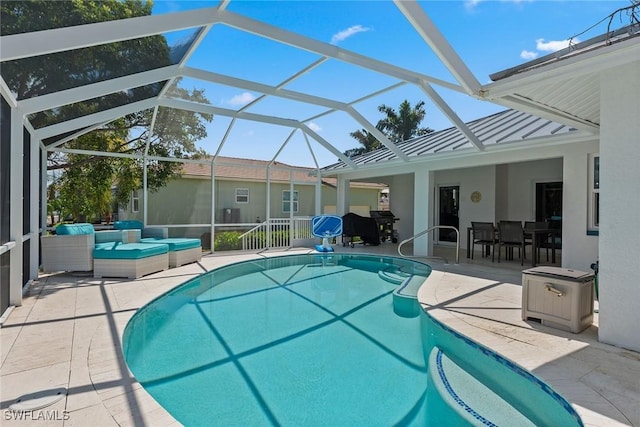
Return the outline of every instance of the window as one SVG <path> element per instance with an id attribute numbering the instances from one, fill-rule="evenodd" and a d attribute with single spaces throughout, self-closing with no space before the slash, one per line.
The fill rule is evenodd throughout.
<path id="1" fill-rule="evenodd" d="M 588 221 L 589 219 L 588 229 L 594 231 L 598 230 L 599 224 L 599 155 L 596 154 L 590 157 L 589 168 L 589 202 Z"/>
<path id="2" fill-rule="evenodd" d="M 139 192 L 138 190 L 134 190 L 132 193 L 131 202 L 132 208 L 132 212 L 139 212 L 139 201 L 140 203 L 139 196 Z"/>
<path id="3" fill-rule="evenodd" d="M 291 191 L 283 191 L 282 196 L 282 212 L 286 213 L 290 212 L 291 207 L 293 208 L 293 212 L 298 212 L 298 191 L 293 191 L 293 198 L 291 198 Z"/>
<path id="4" fill-rule="evenodd" d="M 235 195 L 236 203 L 249 203 L 249 189 L 247 188 L 236 188 L 235 191 Z"/>

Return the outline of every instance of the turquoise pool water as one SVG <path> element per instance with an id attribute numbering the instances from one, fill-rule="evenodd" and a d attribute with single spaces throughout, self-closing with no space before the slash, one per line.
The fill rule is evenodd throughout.
<path id="1" fill-rule="evenodd" d="M 190 426 L 254 426 L 271 425 L 294 426 L 494 425 L 495 420 L 513 421 L 516 413 L 521 425 L 558 421 L 566 425 L 582 424 L 567 402 L 532 375 L 440 324 L 423 311 L 406 309 L 406 299 L 396 306 L 394 293 L 406 293 L 430 274 L 430 266 L 401 258 L 343 254 L 320 255 L 310 254 L 263 259 L 233 264 L 202 275 L 157 298 L 137 312 L 126 327 L 123 339 L 124 357 L 130 369 L 146 390 L 182 424 Z M 544 408 L 542 418 L 527 402 L 534 402 Z M 427 387 L 430 382 L 441 387 Z M 495 397 L 489 386 L 497 390 Z"/>
<path id="2" fill-rule="evenodd" d="M 399 286 L 380 277 L 380 271 L 427 276 L 431 269 L 426 265 L 394 258 L 330 255 L 305 255 L 273 258 L 241 263 L 215 270 L 187 283 L 152 302 L 137 313 L 127 327 L 124 338 L 124 351 L 128 366 L 147 391 L 178 420 L 186 425 L 292 425 L 370 425 L 417 424 L 425 418 L 426 368 L 420 341 L 419 319 L 398 317 L 392 309 L 392 292 Z"/>

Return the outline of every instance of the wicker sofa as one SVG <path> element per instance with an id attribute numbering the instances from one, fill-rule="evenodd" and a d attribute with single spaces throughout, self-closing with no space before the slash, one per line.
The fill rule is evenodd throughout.
<path id="1" fill-rule="evenodd" d="M 98 278 L 107 277 L 124 277 L 132 279 L 137 278 L 169 268 L 169 246 L 161 243 L 153 244 L 140 244 L 140 230 L 109 230 L 95 233 L 95 246 L 93 252 L 94 264 L 93 269 L 94 277 Z"/>
<path id="2" fill-rule="evenodd" d="M 87 223 L 79 223 L 75 224 L 61 224 L 57 226 L 55 235 L 41 235 L 42 267 L 44 272 L 72 271 L 89 271 L 93 270 L 93 252 L 95 244 L 94 236 L 95 232 L 93 226 Z"/>
<path id="3" fill-rule="evenodd" d="M 169 267 L 172 268 L 194 262 L 200 261 L 202 257 L 202 247 L 200 239 L 190 238 L 169 238 L 167 228 L 161 227 L 144 227 L 140 221 L 130 220 L 128 221 L 118 221 L 114 223 L 114 228 L 121 230 L 140 230 L 141 234 L 141 238 L 139 242 L 145 244 L 166 244 L 169 248 Z"/>
<path id="4" fill-rule="evenodd" d="M 114 223 L 115 230 L 95 231 L 92 225 L 87 223 L 61 224 L 56 229 L 56 235 L 41 236 L 43 272 L 74 271 L 93 271 L 94 278 L 117 277 L 136 278 L 149 274 L 201 260 L 202 254 L 201 240 L 197 239 L 168 238 L 167 228 L 144 228 L 140 221 L 123 221 Z"/>

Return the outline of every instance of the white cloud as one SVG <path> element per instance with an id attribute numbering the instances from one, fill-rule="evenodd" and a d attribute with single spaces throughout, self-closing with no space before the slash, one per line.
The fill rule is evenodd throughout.
<path id="1" fill-rule="evenodd" d="M 470 11 L 474 9 L 482 0 L 468 0 L 464 2 L 466 9 Z"/>
<path id="2" fill-rule="evenodd" d="M 242 106 L 256 99 L 256 98 L 253 94 L 246 92 L 234 96 L 225 103 L 232 105 L 233 106 Z"/>
<path id="3" fill-rule="evenodd" d="M 536 50 L 544 52 L 554 52 L 565 48 L 569 46 L 570 42 L 569 40 L 555 41 L 546 41 L 541 38 L 536 40 Z M 575 38 L 571 43 L 576 43 L 579 41 Z"/>
<path id="4" fill-rule="evenodd" d="M 308 124 L 308 127 L 315 132 L 319 132 L 323 129 L 320 126 L 313 122 L 312 122 Z"/>
<path id="5" fill-rule="evenodd" d="M 370 28 L 359 25 L 354 25 L 333 35 L 331 39 L 331 44 L 337 45 L 339 42 L 343 41 L 357 33 L 370 31 Z"/>
<path id="6" fill-rule="evenodd" d="M 525 60 L 532 60 L 538 57 L 539 54 L 536 52 L 529 51 L 525 50 L 523 50 L 520 55 L 521 58 Z"/>

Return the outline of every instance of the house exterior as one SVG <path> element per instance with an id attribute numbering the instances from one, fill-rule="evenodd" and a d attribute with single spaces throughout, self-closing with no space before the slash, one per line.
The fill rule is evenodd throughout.
<path id="1" fill-rule="evenodd" d="M 291 208 L 294 217 L 310 217 L 320 213 L 336 213 L 337 192 L 334 178 L 324 178 L 320 184 L 320 200 L 319 213 L 316 209 L 316 187 L 319 180 L 311 174 L 315 169 L 297 167 L 276 162 L 225 157 L 217 157 L 214 166 L 215 173 L 214 188 L 212 192 L 211 167 L 211 163 L 185 163 L 182 176 L 169 182 L 167 186 L 156 192 L 149 192 L 146 219 L 148 225 L 180 226 L 170 230 L 171 235 L 197 237 L 210 230 L 212 199 L 213 192 L 214 202 L 215 224 L 223 225 L 227 229 L 246 230 L 267 219 L 267 166 L 269 166 L 269 189 L 271 200 L 268 218 L 289 218 Z M 350 190 L 350 202 L 349 211 L 368 217 L 370 210 L 381 210 L 386 207 L 381 201 L 385 184 L 369 182 L 352 182 Z M 118 212 L 119 219 L 135 219 L 144 221 L 144 195 L 142 189 L 133 193 L 126 208 Z M 293 190 L 293 198 L 289 197 Z"/>

